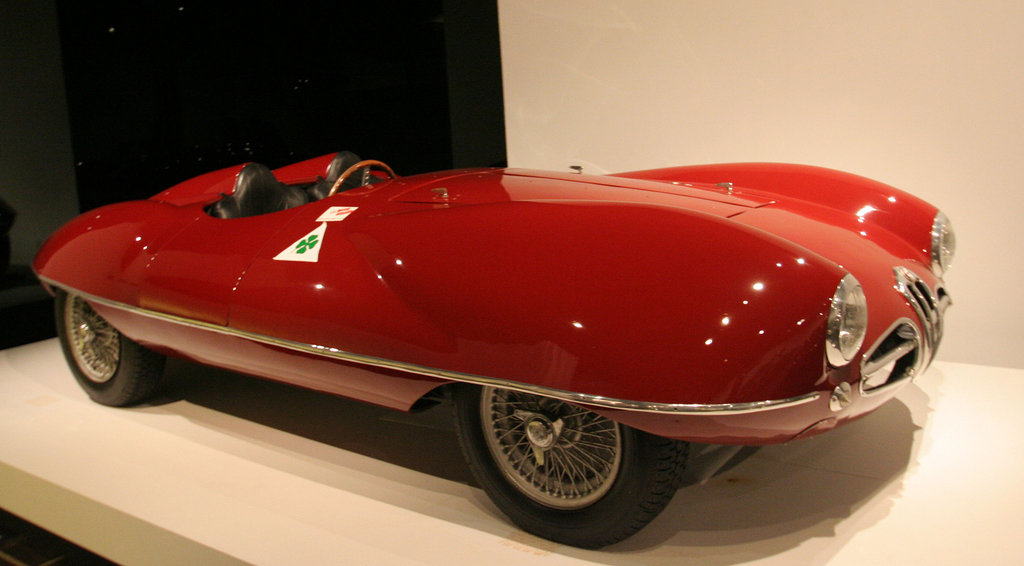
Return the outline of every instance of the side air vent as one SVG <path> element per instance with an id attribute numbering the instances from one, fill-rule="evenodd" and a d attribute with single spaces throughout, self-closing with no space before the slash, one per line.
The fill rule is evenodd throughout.
<path id="1" fill-rule="evenodd" d="M 926 369 L 931 362 L 942 338 L 944 310 L 952 303 L 942 286 L 933 291 L 915 272 L 898 265 L 894 268 L 895 280 L 894 288 L 903 296 L 916 313 L 918 322 L 903 317 L 896 321 L 866 353 L 862 360 L 860 389 L 863 396 L 881 392 L 888 387 L 912 378 Z"/>
<path id="2" fill-rule="evenodd" d="M 908 379 L 912 379 L 923 366 L 923 352 L 921 335 L 917 327 L 908 319 L 904 318 L 895 322 L 872 347 L 865 355 L 862 362 L 860 390 L 862 395 L 870 395 Z"/>

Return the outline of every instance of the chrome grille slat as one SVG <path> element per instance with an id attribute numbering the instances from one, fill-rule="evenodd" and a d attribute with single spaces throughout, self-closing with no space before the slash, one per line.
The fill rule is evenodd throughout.
<path id="1" fill-rule="evenodd" d="M 896 266 L 894 270 L 896 278 L 896 288 L 907 300 L 918 316 L 922 327 L 927 355 L 924 362 L 925 366 L 930 363 L 941 340 L 943 331 L 942 324 L 942 312 L 949 303 L 948 299 L 940 302 L 937 296 L 919 276 L 912 271 L 902 266 Z"/>
<path id="2" fill-rule="evenodd" d="M 942 338 L 944 312 L 951 302 L 944 289 L 940 287 L 933 291 L 922 278 L 908 268 L 897 266 L 894 270 L 896 283 L 894 287 L 905 299 L 917 316 L 917 322 L 904 318 L 896 321 L 866 353 L 862 360 L 860 389 L 863 396 L 877 393 L 923 372 L 931 362 Z"/>

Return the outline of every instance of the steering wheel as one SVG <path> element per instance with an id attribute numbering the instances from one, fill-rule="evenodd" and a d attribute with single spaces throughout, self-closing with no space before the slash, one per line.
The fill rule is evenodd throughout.
<path id="1" fill-rule="evenodd" d="M 367 184 L 369 180 L 370 172 L 370 168 L 378 168 L 384 171 L 392 179 L 397 177 L 392 168 L 383 162 L 378 160 L 367 159 L 359 161 L 348 168 L 338 177 L 328 192 L 327 197 L 333 196 L 347 179 L 358 170 L 365 167 L 367 169 L 363 172 L 363 176 L 360 186 Z"/>

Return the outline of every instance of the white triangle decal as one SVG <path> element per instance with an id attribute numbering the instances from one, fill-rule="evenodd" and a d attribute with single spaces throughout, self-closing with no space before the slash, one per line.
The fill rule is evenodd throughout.
<path id="1" fill-rule="evenodd" d="M 320 226 L 293 243 L 273 258 L 274 260 L 285 261 L 312 262 L 318 262 L 319 252 L 322 246 L 327 225 L 325 221 Z"/>

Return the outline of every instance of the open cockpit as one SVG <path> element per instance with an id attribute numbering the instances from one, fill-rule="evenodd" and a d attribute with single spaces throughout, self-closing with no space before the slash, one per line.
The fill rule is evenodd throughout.
<path id="1" fill-rule="evenodd" d="M 372 167 L 382 167 L 393 179 L 394 173 L 386 164 L 372 160 L 362 160 L 353 152 L 343 151 L 336 154 L 328 166 L 325 176 L 318 176 L 315 182 L 295 185 L 280 182 L 267 166 L 257 163 L 250 163 L 244 166 L 236 177 L 232 192 L 204 209 L 215 218 L 229 219 L 249 217 L 281 211 L 323 199 L 336 193 L 375 183 L 382 182 L 382 178 L 370 172 Z"/>

